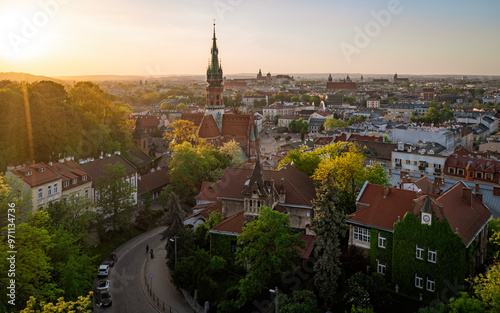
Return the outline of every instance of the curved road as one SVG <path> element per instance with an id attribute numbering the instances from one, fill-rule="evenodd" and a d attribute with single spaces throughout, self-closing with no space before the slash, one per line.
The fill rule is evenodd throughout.
<path id="1" fill-rule="evenodd" d="M 110 293 L 112 297 L 112 306 L 108 308 L 96 308 L 95 312 L 124 313 L 156 313 L 162 311 L 156 309 L 148 295 L 144 282 L 145 268 L 148 272 L 155 272 L 153 286 L 153 291 L 158 295 L 161 300 L 170 305 L 179 313 L 190 312 L 194 312 L 184 299 L 171 284 L 164 258 L 165 257 L 164 242 L 160 240 L 160 235 L 166 227 L 158 227 L 150 231 L 139 236 L 124 244 L 113 252 L 118 256 L 118 261 L 111 270 L 108 278 L 110 281 Z M 149 261 L 145 249 L 147 244 L 155 250 L 155 259 Z"/>

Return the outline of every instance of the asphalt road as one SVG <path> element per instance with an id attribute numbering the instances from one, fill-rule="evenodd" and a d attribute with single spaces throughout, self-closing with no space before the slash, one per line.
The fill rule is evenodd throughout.
<path id="1" fill-rule="evenodd" d="M 150 302 L 146 293 L 144 285 L 144 268 L 146 259 L 149 255 L 146 254 L 145 248 L 148 243 L 150 247 L 158 249 L 165 244 L 160 241 L 160 235 L 165 227 L 159 227 L 141 235 L 124 244 L 114 252 L 118 256 L 118 261 L 110 271 L 108 278 L 110 281 L 110 292 L 112 299 L 112 306 L 107 308 L 96 308 L 94 312 L 119 313 L 155 313 L 159 312 Z M 170 295 L 166 294 L 164 301 L 169 303 Z M 171 294 L 174 298 L 178 298 L 178 294 Z M 165 281 L 171 282 L 169 278 L 165 276 Z M 171 288 L 176 292 L 175 287 Z"/>

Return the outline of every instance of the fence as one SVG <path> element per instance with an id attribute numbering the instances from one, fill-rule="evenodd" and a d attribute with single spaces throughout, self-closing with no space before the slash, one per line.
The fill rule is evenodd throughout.
<path id="1" fill-rule="evenodd" d="M 144 276 L 146 286 L 148 293 L 156 307 L 160 310 L 164 312 L 175 313 L 180 313 L 158 298 L 158 296 L 153 292 L 152 288 L 153 287 L 148 284 L 148 279 Z"/>

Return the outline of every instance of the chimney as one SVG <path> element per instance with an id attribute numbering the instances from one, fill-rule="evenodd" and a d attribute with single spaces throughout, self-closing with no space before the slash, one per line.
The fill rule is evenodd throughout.
<path id="1" fill-rule="evenodd" d="M 476 196 L 479 201 L 483 202 L 483 194 L 481 193 L 475 193 Z"/>
<path id="2" fill-rule="evenodd" d="M 475 186 L 475 192 L 476 194 L 479 193 L 479 187 L 480 189 L 479 183 L 476 183 Z"/>
<path id="3" fill-rule="evenodd" d="M 47 163 L 49 164 L 47 165 L 52 166 L 53 164 L 53 162 L 51 161 Z"/>
<path id="4" fill-rule="evenodd" d="M 463 199 L 468 203 L 466 204 L 471 205 L 472 193 L 472 189 L 465 187 L 463 187 Z"/>
<path id="5" fill-rule="evenodd" d="M 384 186 L 384 197 L 385 199 L 388 195 L 390 191 L 390 188 L 388 186 Z"/>
<path id="6" fill-rule="evenodd" d="M 496 196 L 500 196 L 500 186 L 493 186 L 493 195 Z"/>

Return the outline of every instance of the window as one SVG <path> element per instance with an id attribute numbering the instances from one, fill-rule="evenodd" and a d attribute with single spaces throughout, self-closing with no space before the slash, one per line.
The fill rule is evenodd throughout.
<path id="1" fill-rule="evenodd" d="M 411 165 L 411 161 L 410 160 L 406 160 L 406 164 L 409 165 Z"/>
<path id="2" fill-rule="evenodd" d="M 463 175 L 464 173 L 463 169 L 458 169 L 457 174 L 459 175 Z"/>
<path id="3" fill-rule="evenodd" d="M 493 178 L 492 174 L 491 173 L 487 173 L 486 172 L 485 177 L 487 180 L 492 180 Z"/>
<path id="4" fill-rule="evenodd" d="M 133 176 L 131 179 L 131 184 L 134 188 L 135 186 L 135 179 Z"/>
<path id="5" fill-rule="evenodd" d="M 85 176 L 82 176 L 82 181 L 86 181 L 87 179 L 87 175 L 83 175 Z"/>
<path id="6" fill-rule="evenodd" d="M 386 238 L 380 235 L 380 232 L 378 235 L 378 247 L 382 248 L 386 248 Z"/>
<path id="7" fill-rule="evenodd" d="M 434 169 L 441 169 L 441 164 L 435 164 L 433 165 Z"/>
<path id="8" fill-rule="evenodd" d="M 386 265 L 381 263 L 377 260 L 377 273 L 384 275 L 385 275 L 386 267 Z"/>
<path id="9" fill-rule="evenodd" d="M 64 187 L 68 187 L 69 185 L 69 181 L 65 181 L 64 183 Z"/>
<path id="10" fill-rule="evenodd" d="M 72 182 L 72 184 L 76 184 L 77 182 L 77 178 L 74 178 Z"/>
<path id="11" fill-rule="evenodd" d="M 395 160 L 396 165 L 400 165 L 401 163 L 401 159 L 397 158 L 393 159 Z"/>
<path id="12" fill-rule="evenodd" d="M 39 172 L 43 173 L 44 171 L 45 173 L 45 168 L 41 167 L 43 168 L 40 168 Z"/>
<path id="13" fill-rule="evenodd" d="M 58 185 L 56 182 L 53 186 L 53 192 L 54 194 L 58 193 Z"/>
<path id="14" fill-rule="evenodd" d="M 353 237 L 356 241 L 357 240 L 369 243 L 370 241 L 370 234 L 369 230 L 365 228 L 355 227 L 354 226 L 353 233 Z"/>
<path id="15" fill-rule="evenodd" d="M 429 249 L 428 252 L 428 261 L 434 263 L 436 263 L 437 253 L 435 250 Z"/>
<path id="16" fill-rule="evenodd" d="M 449 168 L 449 173 L 451 174 L 455 174 L 455 168 Z"/>
<path id="17" fill-rule="evenodd" d="M 476 178 L 482 178 L 482 174 L 484 173 L 480 172 L 476 172 Z"/>
<path id="18" fill-rule="evenodd" d="M 38 191 L 38 199 L 44 198 L 43 197 L 43 188 L 39 188 Z"/>
<path id="19" fill-rule="evenodd" d="M 50 184 L 47 188 L 47 195 L 50 196 L 52 195 L 52 187 Z"/>
<path id="20" fill-rule="evenodd" d="M 428 278 L 427 277 L 426 285 L 426 289 L 431 292 L 434 292 L 435 290 L 435 284 L 434 280 L 432 280 Z"/>
<path id="21" fill-rule="evenodd" d="M 415 287 L 422 289 L 423 289 L 423 278 L 419 277 L 416 273 L 415 276 Z"/>
<path id="22" fill-rule="evenodd" d="M 234 253 L 236 252 L 237 248 L 237 242 L 235 241 L 231 241 L 231 252 Z"/>
<path id="23" fill-rule="evenodd" d="M 89 189 L 85 190 L 85 198 L 89 198 L 89 190 L 87 190 Z"/>
<path id="24" fill-rule="evenodd" d="M 32 171 L 27 171 L 25 174 L 25 176 L 29 176 L 32 175 Z"/>
<path id="25" fill-rule="evenodd" d="M 417 244 L 416 249 L 416 258 L 422 260 L 423 258 L 423 253 L 424 249 L 419 247 Z"/>

